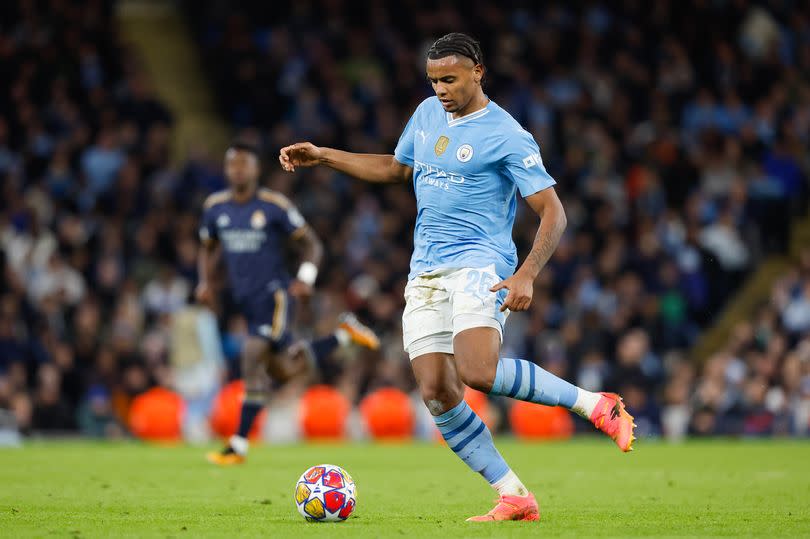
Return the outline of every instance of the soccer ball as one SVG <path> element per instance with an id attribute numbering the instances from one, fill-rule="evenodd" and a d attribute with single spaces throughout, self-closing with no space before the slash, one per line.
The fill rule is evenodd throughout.
<path id="1" fill-rule="evenodd" d="M 345 470 L 338 466 L 327 464 L 321 464 L 310 468 L 302 474 L 296 485 L 294 497 L 298 511 L 307 521 L 330 522 L 337 522 L 346 520 L 354 511 L 356 503 L 356 486 L 351 476 Z"/>

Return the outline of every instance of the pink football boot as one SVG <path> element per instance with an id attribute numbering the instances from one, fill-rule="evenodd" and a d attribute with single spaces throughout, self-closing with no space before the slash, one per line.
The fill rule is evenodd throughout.
<path id="1" fill-rule="evenodd" d="M 635 439 L 633 430 L 636 426 L 633 417 L 627 412 L 620 396 L 614 393 L 601 393 L 602 396 L 591 415 L 590 420 L 596 428 L 608 435 L 623 452 L 633 451 L 632 445 Z"/>
<path id="2" fill-rule="evenodd" d="M 482 522 L 514 520 L 521 521 L 535 521 L 539 520 L 539 507 L 534 495 L 530 493 L 526 496 L 522 496 L 504 495 L 499 498 L 496 506 L 485 515 L 471 517 L 466 520 L 469 522 Z"/>

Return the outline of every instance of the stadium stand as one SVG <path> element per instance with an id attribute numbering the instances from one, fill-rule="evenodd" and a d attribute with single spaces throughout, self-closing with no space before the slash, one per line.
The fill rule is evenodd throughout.
<path id="1" fill-rule="evenodd" d="M 4 2 L 0 10 L 0 142 L 0 181 L 3 193 L 0 205 L 0 240 L 2 259 L 0 358 L 0 406 L 12 410 L 22 431 L 83 431 L 89 434 L 122 434 L 129 400 L 161 378 L 161 367 L 150 361 L 161 354 L 145 352 L 161 341 L 159 318 L 176 303 L 186 301 L 183 291 L 192 278 L 195 220 L 187 215 L 187 249 L 183 250 L 182 233 L 170 237 L 168 205 L 177 187 L 179 176 L 168 169 L 168 137 L 172 124 L 172 114 L 153 93 L 152 86 L 132 51 L 121 42 L 113 24 L 112 2 L 83 2 L 50 2 L 47 10 L 33 2 Z"/>
<path id="2" fill-rule="evenodd" d="M 773 284 L 772 296 L 751 321 L 739 322 L 728 343 L 701 366 L 688 353 L 747 277 L 769 255 L 787 253 L 792 219 L 807 213 L 810 129 L 810 15 L 775 2 L 703 3 L 585 2 L 575 8 L 559 2 L 538 10 L 523 2 L 447 2 L 436 8 L 420 2 L 379 2 L 297 2 L 280 7 L 267 19 L 260 2 L 183 3 L 224 119 L 242 136 L 257 140 L 267 151 L 266 184 L 293 198 L 326 244 L 327 256 L 313 303 L 299 312 L 299 328 L 325 334 L 343 308 L 358 311 L 384 338 L 381 354 L 365 354 L 345 372 L 323 376 L 357 404 L 370 392 L 388 386 L 413 390 L 399 325 L 416 211 L 408 187 L 371 187 L 319 168 L 285 176 L 274 166 L 277 148 L 297 139 L 359 151 L 390 153 L 410 112 L 431 90 L 421 73 L 424 51 L 433 37 L 457 28 L 481 37 L 488 69 L 487 92 L 536 136 L 570 218 L 567 235 L 537 283 L 532 311 L 511 316 L 505 337 L 505 352 L 530 359 L 586 388 L 622 391 L 643 435 L 807 434 L 810 410 L 810 253 Z M 10 82 L 0 87 L 0 407 L 11 410 L 23 432 L 69 431 L 98 436 L 124 435 L 130 402 L 154 386 L 172 387 L 169 364 L 172 315 L 187 307 L 196 277 L 196 227 L 202 198 L 224 185 L 217 160 L 193 154 L 176 167 L 169 162 L 173 114 L 158 98 L 137 54 L 122 42 L 113 22 L 113 2 L 53 2 L 46 11 L 24 0 L 0 5 L 0 79 Z M 218 313 L 228 374 L 233 379 L 244 325 L 227 301 Z M 537 227 L 524 210 L 514 229 L 519 251 L 525 253 Z"/>

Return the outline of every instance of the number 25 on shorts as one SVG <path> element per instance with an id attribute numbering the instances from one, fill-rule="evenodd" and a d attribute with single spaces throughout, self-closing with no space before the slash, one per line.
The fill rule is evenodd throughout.
<path id="1" fill-rule="evenodd" d="M 491 273 L 474 269 L 468 271 L 466 278 L 467 278 L 467 283 L 464 289 L 465 293 L 478 297 L 483 300 L 491 293 L 490 288 L 495 284 L 496 280 L 495 276 Z"/>

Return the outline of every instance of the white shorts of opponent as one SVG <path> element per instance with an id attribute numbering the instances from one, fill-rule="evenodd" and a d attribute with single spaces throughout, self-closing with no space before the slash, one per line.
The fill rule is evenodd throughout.
<path id="1" fill-rule="evenodd" d="M 498 330 L 502 341 L 504 325 L 509 312 L 499 312 L 508 291 L 491 292 L 490 288 L 501 280 L 496 273 L 494 264 L 483 268 L 440 269 L 421 274 L 410 280 L 405 289 L 406 306 L 403 315 L 403 334 L 404 348 L 412 360 L 421 355 L 435 352 L 453 354 L 453 338 L 463 330 L 479 327 L 491 327 Z"/>

